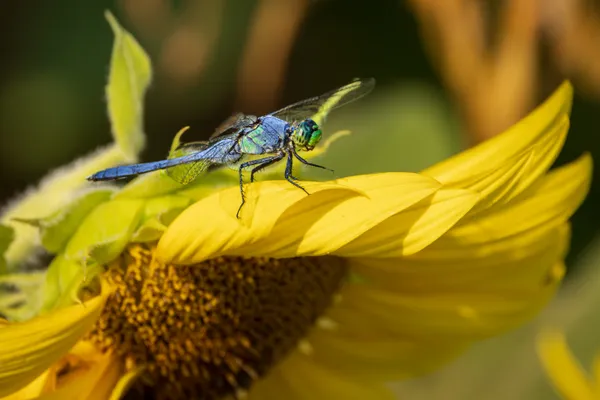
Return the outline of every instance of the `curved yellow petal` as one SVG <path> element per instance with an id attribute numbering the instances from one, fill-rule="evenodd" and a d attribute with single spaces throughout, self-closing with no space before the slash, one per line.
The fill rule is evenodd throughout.
<path id="1" fill-rule="evenodd" d="M 75 400 L 111 400 L 113 391 L 123 373 L 123 369 L 121 361 L 113 355 L 109 353 L 103 354 L 100 353 L 92 358 L 75 360 L 75 365 L 71 366 L 72 370 L 68 372 L 66 377 L 61 377 L 61 382 L 59 388 L 38 398 L 41 400 L 60 400 L 64 399 Z"/>
<path id="2" fill-rule="evenodd" d="M 119 400 L 125 397 L 128 391 L 136 380 L 140 375 L 144 368 L 138 368 L 130 371 L 120 376 L 113 389 L 109 400 Z"/>
<path id="3" fill-rule="evenodd" d="M 491 242 L 544 226 L 550 229 L 567 221 L 586 197 L 590 187 L 592 170 L 592 161 L 589 154 L 585 154 L 576 161 L 554 170 L 549 173 L 534 187 L 530 191 L 501 209 L 497 209 L 476 217 L 456 226 L 447 234 L 449 238 L 454 238 L 463 245 Z"/>
<path id="4" fill-rule="evenodd" d="M 254 383 L 244 399 L 247 400 L 283 399 L 290 400 L 297 400 L 300 398 L 290 385 L 284 380 L 278 368 L 274 368 L 268 375 Z"/>
<path id="5" fill-rule="evenodd" d="M 50 373 L 50 370 L 46 370 L 40 375 L 35 379 L 24 387 L 17 391 L 5 397 L 0 397 L 1 400 L 28 400 L 38 398 L 42 394 L 46 387 L 47 387 Z"/>
<path id="6" fill-rule="evenodd" d="M 337 250 L 334 254 L 346 257 L 397 257 L 406 256 L 418 252 L 436 240 L 445 233 L 477 204 L 479 194 L 465 190 L 451 189 L 441 189 L 434 194 L 388 218 Z"/>
<path id="7" fill-rule="evenodd" d="M 0 391 L 0 396 L 7 395 L 20 389 L 32 381 L 72 348 L 77 342 L 92 326 L 99 316 L 108 294 L 108 288 L 103 288 L 102 294 L 79 305 L 71 306 L 43 316 L 38 317 L 26 322 L 10 324 L 0 326 Z"/>
<path id="8" fill-rule="evenodd" d="M 600 353 L 596 353 L 596 354 L 593 361 L 592 370 L 592 375 L 594 383 L 594 387 L 595 393 L 600 394 Z"/>
<path id="9" fill-rule="evenodd" d="M 308 340 L 313 350 L 311 356 L 316 362 L 349 378 L 348 379 L 380 383 L 400 380 L 429 372 L 450 360 L 454 358 L 464 350 L 466 343 L 455 340 L 445 342 L 441 339 L 435 340 L 425 340 L 405 338 L 397 335 L 386 335 L 384 331 L 376 332 L 372 335 L 354 335 L 352 330 L 344 326 L 340 326 L 335 329 L 329 330 L 316 329 L 311 333 Z"/>
<path id="10" fill-rule="evenodd" d="M 573 88 L 569 82 L 565 81 L 546 101 L 518 123 L 503 133 L 455 156 L 426 169 L 423 173 L 433 177 L 445 184 L 453 184 L 469 178 L 473 175 L 473 171 L 492 170 L 497 168 L 505 163 L 505 161 L 520 153 L 541 140 L 558 124 L 570 113 L 573 94 Z"/>
<path id="11" fill-rule="evenodd" d="M 472 190 L 480 193 L 481 199 L 475 208 L 469 213 L 471 216 L 483 210 L 504 205 L 521 194 L 536 182 L 548 169 L 554 161 L 562 148 L 567 135 L 568 125 L 568 118 L 564 115 L 559 123 L 545 136 L 541 137 L 539 141 L 522 153 L 507 159 L 504 163 L 493 169 L 482 167 L 483 171 L 475 170 L 472 176 L 456 182 L 446 183 L 447 186 Z"/>
<path id="12" fill-rule="evenodd" d="M 366 280 L 380 287 L 403 293 L 429 293 L 433 295 L 439 293 L 464 292 L 510 293 L 515 290 L 525 290 L 542 285 L 549 278 L 548 274 L 555 263 L 563 259 L 567 252 L 570 236 L 568 225 L 566 223 L 549 231 L 544 230 L 511 236 L 503 240 L 477 246 L 461 246 L 460 241 L 453 241 L 451 245 L 442 247 L 436 242 L 426 249 L 410 257 L 398 258 L 360 258 L 351 260 L 352 270 Z"/>
<path id="13" fill-rule="evenodd" d="M 337 180 L 338 184 L 363 192 L 365 196 L 355 196 L 333 205 L 322 212 L 317 212 L 320 201 L 317 197 L 307 198 L 304 203 L 299 203 L 287 209 L 268 237 L 239 249 L 237 254 L 278 257 L 290 257 L 304 255 L 314 256 L 328 254 L 337 254 L 337 250 L 362 234 L 400 212 L 409 208 L 432 195 L 439 189 L 439 184 L 431 179 L 412 173 L 384 173 L 355 176 Z M 397 229 L 410 230 L 409 221 Z"/>
<path id="14" fill-rule="evenodd" d="M 268 181 L 251 184 L 246 192 L 247 202 L 242 209 L 241 219 L 235 218 L 241 199 L 238 187 L 223 190 L 197 202 L 182 212 L 170 225 L 159 241 L 155 255 L 160 261 L 177 264 L 194 264 L 211 257 L 230 253 L 243 245 L 255 242 L 269 235 L 271 231 L 287 209 L 297 204 L 306 204 L 307 199 L 313 208 L 313 212 L 323 214 L 334 205 L 348 198 L 361 195 L 356 190 L 333 183 L 303 182 L 303 186 L 312 194 L 308 196 L 304 192 L 285 181 Z M 315 204 L 314 199 L 320 200 Z"/>
<path id="15" fill-rule="evenodd" d="M 558 263 L 555 267 L 557 276 L 534 288 L 501 292 L 439 293 L 433 295 L 429 292 L 421 293 L 404 293 L 388 290 L 364 283 L 347 283 L 340 292 L 342 300 L 329 311 L 329 316 L 341 325 L 350 324 L 359 332 L 365 329 L 375 329 L 358 327 L 355 321 L 406 337 L 423 340 L 436 340 L 440 337 L 468 340 L 485 338 L 514 327 L 532 317 L 554 294 L 564 272 L 564 265 Z"/>
<path id="16" fill-rule="evenodd" d="M 543 366 L 557 391 L 566 399 L 589 400 L 594 400 L 598 399 L 599 392 L 595 392 L 592 384 L 589 378 L 569 349 L 563 334 L 555 331 L 546 330 L 541 333 L 537 341 L 537 351 Z"/>
<path id="17" fill-rule="evenodd" d="M 249 200 L 243 211 L 250 214 L 242 215 L 241 222 L 234 217 L 239 203 L 239 192 L 234 189 L 225 190 L 195 204 L 186 210 L 172 223 L 158 244 L 157 256 L 162 260 L 179 264 L 190 264 L 219 255 L 269 256 L 288 257 L 330 253 L 385 219 L 429 196 L 439 188 L 439 184 L 432 179 L 411 173 L 390 173 L 359 176 L 326 183 L 302 182 L 311 195 L 307 195 L 287 182 L 267 182 L 251 185 L 256 192 L 253 200 Z"/>
<path id="18" fill-rule="evenodd" d="M 294 399 L 302 400 L 325 399 L 364 400 L 393 400 L 397 397 L 388 389 L 384 385 L 365 381 L 350 379 L 314 361 L 311 357 L 295 351 L 286 358 L 281 364 L 276 367 L 279 373 L 279 379 L 283 380 L 290 390 Z M 277 396 L 277 398 L 287 399 L 290 397 Z"/>

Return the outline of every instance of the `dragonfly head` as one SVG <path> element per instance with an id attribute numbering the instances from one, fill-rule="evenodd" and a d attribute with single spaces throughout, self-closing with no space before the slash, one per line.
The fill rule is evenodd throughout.
<path id="1" fill-rule="evenodd" d="M 295 145 L 308 150 L 312 150 L 317 145 L 321 138 L 322 132 L 318 124 L 311 119 L 306 119 L 299 123 L 292 133 L 291 139 Z"/>

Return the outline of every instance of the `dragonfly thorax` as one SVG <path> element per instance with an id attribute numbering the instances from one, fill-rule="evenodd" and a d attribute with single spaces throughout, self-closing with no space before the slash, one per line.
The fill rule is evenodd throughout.
<path id="1" fill-rule="evenodd" d="M 312 150 L 317 145 L 321 138 L 322 132 L 320 128 L 316 122 L 311 119 L 306 119 L 299 123 L 293 130 L 291 137 L 292 142 L 297 146 L 306 150 Z"/>

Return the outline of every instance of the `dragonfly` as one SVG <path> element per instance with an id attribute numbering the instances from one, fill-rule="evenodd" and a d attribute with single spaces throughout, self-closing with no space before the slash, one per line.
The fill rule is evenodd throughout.
<path id="1" fill-rule="evenodd" d="M 95 173 L 86 179 L 93 181 L 104 181 L 131 177 L 158 170 L 166 170 L 167 175 L 184 186 L 210 170 L 224 166 L 236 166 L 238 170 L 241 199 L 241 203 L 236 214 L 237 219 L 245 202 L 243 172 L 250 167 L 250 183 L 254 182 L 254 177 L 256 173 L 286 158 L 284 177 L 291 184 L 309 194 L 293 174 L 294 159 L 305 165 L 332 171 L 328 168 L 309 162 L 300 156 L 299 151 L 312 151 L 322 138 L 321 126 L 331 111 L 365 96 L 373 89 L 376 81 L 372 78 L 353 80 L 348 84 L 323 94 L 297 102 L 264 116 L 257 116 L 240 113 L 235 114 L 218 127 L 208 141 L 183 143 L 175 146 L 165 160 L 113 167 Z"/>

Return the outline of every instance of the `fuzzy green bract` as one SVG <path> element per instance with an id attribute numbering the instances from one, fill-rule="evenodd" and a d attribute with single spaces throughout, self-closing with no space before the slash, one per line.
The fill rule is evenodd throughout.
<path id="1" fill-rule="evenodd" d="M 14 238 L 5 253 L 6 264 L 4 268 L 0 268 L 0 273 L 9 273 L 18 271 L 20 265 L 30 257 L 38 243 L 38 230 L 30 224 L 33 220 L 45 219 L 54 214 L 59 213 L 76 197 L 81 190 L 92 186 L 84 179 L 96 170 L 136 160 L 143 146 L 144 138 L 142 124 L 143 96 L 150 82 L 152 73 L 149 58 L 133 37 L 122 28 L 111 14 L 107 12 L 106 16 L 115 34 L 115 44 L 113 49 L 109 79 L 106 89 L 108 100 L 108 107 L 113 136 L 115 143 L 54 172 L 42 182 L 36 190 L 31 190 L 28 194 L 8 208 L 1 218 L 0 223 L 10 226 L 14 231 Z M 15 218 L 28 221 L 30 223 L 14 222 Z"/>
<path id="2" fill-rule="evenodd" d="M 106 89 L 108 100 L 108 110 L 110 118 L 113 122 L 112 129 L 115 140 L 124 153 L 127 159 L 134 162 L 145 143 L 145 136 L 142 129 L 143 107 L 143 98 L 152 78 L 152 71 L 149 58 L 142 48 L 132 35 L 122 28 L 110 12 L 106 12 L 105 15 L 115 35 L 112 53 L 108 85 Z"/>
<path id="3" fill-rule="evenodd" d="M 0 275 L 6 272 L 7 267 L 6 266 L 5 252 L 6 252 L 14 238 L 14 231 L 12 227 L 4 225 L 0 225 Z"/>
<path id="4" fill-rule="evenodd" d="M 35 188 L 9 206 L 0 218 L 0 282 L 5 286 L 0 286 L 0 314 L 15 320 L 27 319 L 41 309 L 48 309 L 63 302 L 71 302 L 83 279 L 93 276 L 94 265 L 109 259 L 121 250 L 133 234 L 143 213 L 143 204 L 139 201 L 134 210 L 128 206 L 121 210 L 121 205 L 105 205 L 114 194 L 115 188 L 108 185 L 91 184 L 85 178 L 97 170 L 137 160 L 144 143 L 142 120 L 143 114 L 143 97 L 150 83 L 152 72 L 149 58 L 135 39 L 121 27 L 113 15 L 107 12 L 106 17 L 115 35 L 106 90 L 113 143 L 52 173 Z M 35 261 L 41 244 L 50 254 L 57 254 L 47 271 L 45 279 L 42 272 L 23 271 L 23 266 L 29 261 Z M 11 306 L 24 295 L 32 292 L 43 293 L 43 301 L 33 300 L 17 308 Z M 116 216 L 122 216 L 122 220 L 116 222 L 119 226 L 111 226 Z M 25 296 L 29 299 L 35 296 Z"/>

